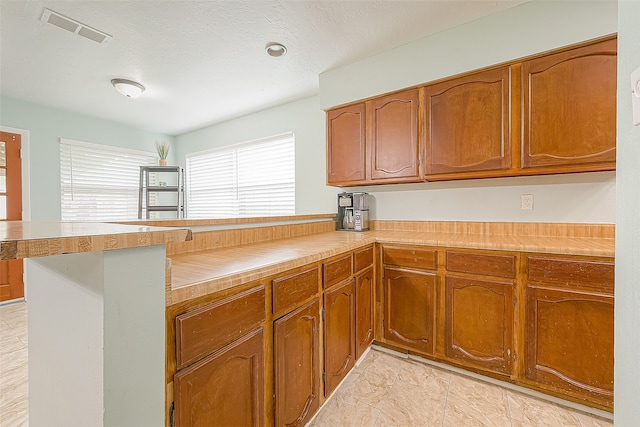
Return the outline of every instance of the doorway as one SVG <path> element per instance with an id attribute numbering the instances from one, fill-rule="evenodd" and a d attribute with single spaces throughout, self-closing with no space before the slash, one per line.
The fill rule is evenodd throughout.
<path id="1" fill-rule="evenodd" d="M 21 134 L 6 132 L 0 132 L 0 221 L 22 220 L 22 195 Z M 0 261 L 0 302 L 24 297 L 23 268 L 23 260 L 11 260 L 7 261 Z"/>

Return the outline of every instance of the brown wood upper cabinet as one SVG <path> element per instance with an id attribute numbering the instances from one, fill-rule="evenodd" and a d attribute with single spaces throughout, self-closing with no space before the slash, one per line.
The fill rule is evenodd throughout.
<path id="1" fill-rule="evenodd" d="M 372 182 L 386 181 L 391 182 L 415 181 L 421 179 L 420 166 L 420 150 L 418 122 L 419 102 L 419 89 L 414 89 L 374 99 L 368 102 L 370 123 L 369 130 L 368 147 L 370 171 L 370 178 Z"/>
<path id="2" fill-rule="evenodd" d="M 617 39 L 611 38 L 560 49 L 527 60 L 523 59 L 454 77 L 327 111 L 327 184 L 332 185 L 362 185 L 563 173 L 615 170 L 616 144 L 616 85 Z"/>
<path id="3" fill-rule="evenodd" d="M 617 40 L 613 39 L 523 62 L 522 68 L 523 80 L 522 86 L 524 127 L 522 149 L 522 167 L 526 169 L 547 169 L 560 171 L 614 170 L 616 153 L 616 83 Z"/>
<path id="4" fill-rule="evenodd" d="M 327 183 L 331 185 L 339 185 L 356 184 L 366 180 L 365 104 L 360 103 L 333 110 L 327 112 Z"/>
<path id="5" fill-rule="evenodd" d="M 426 166 L 427 180 L 456 178 L 455 174 L 474 172 L 484 172 L 489 171 L 508 170 L 512 167 L 511 150 L 511 70 L 509 66 L 485 71 L 427 86 L 425 90 Z"/>
<path id="6" fill-rule="evenodd" d="M 329 111 L 327 113 L 327 184 L 332 185 L 353 185 L 406 182 L 416 182 L 422 179 L 420 167 L 420 155 L 422 148 L 419 132 L 419 89 L 412 89 Z"/>

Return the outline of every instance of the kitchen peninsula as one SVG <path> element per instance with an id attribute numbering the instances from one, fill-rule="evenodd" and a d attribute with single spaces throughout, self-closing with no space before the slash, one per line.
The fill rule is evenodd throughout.
<path id="1" fill-rule="evenodd" d="M 331 394 L 371 342 L 611 412 L 613 397 L 613 291 L 614 225 L 589 224 L 372 221 L 372 231 L 359 233 L 335 231 L 333 218 L 317 218 L 315 223 L 271 226 L 249 225 L 242 229 L 198 229 L 198 223 L 176 221 L 162 225 L 194 227 L 193 241 L 166 245 L 171 269 L 171 282 L 167 284 L 167 420 L 175 418 L 177 427 L 191 425 L 197 420 L 210 424 L 222 424 L 243 413 L 245 425 L 304 425 Z M 580 357 L 555 357 L 557 352 L 578 352 Z"/>
<path id="2" fill-rule="evenodd" d="M 164 424 L 164 388 L 163 384 L 165 340 L 164 319 L 166 243 L 191 240 L 191 233 L 188 229 L 94 223 L 9 221 L 0 223 L 0 260 L 25 259 L 28 304 L 29 422 L 33 425 L 77 425 L 106 426 L 121 425 L 155 426 Z"/>

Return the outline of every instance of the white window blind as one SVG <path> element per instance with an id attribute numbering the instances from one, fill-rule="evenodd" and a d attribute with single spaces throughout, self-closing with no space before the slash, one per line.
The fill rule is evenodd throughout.
<path id="1" fill-rule="evenodd" d="M 260 216 L 291 215 L 295 213 L 295 138 L 293 132 L 238 145 L 186 155 L 188 218 L 218 218 Z"/>
<path id="2" fill-rule="evenodd" d="M 61 139 L 60 144 L 61 200 L 61 220 L 96 220 L 101 221 L 134 219 L 138 217 L 139 178 L 140 166 L 158 164 L 155 153 Z"/>

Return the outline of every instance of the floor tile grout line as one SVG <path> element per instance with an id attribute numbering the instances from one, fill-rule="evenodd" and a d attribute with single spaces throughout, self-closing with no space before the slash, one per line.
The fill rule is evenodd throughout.
<path id="1" fill-rule="evenodd" d="M 442 416 L 441 427 L 444 427 L 445 420 L 446 416 L 447 406 L 449 394 L 451 386 L 451 373 L 450 371 L 448 378 L 447 389 L 445 395 L 443 412 Z"/>
<path id="2" fill-rule="evenodd" d="M 507 408 L 509 421 L 509 425 L 512 427 L 513 427 L 513 421 L 512 417 L 510 400 L 509 395 L 510 391 L 507 389 L 505 389 L 506 398 L 507 404 Z"/>

